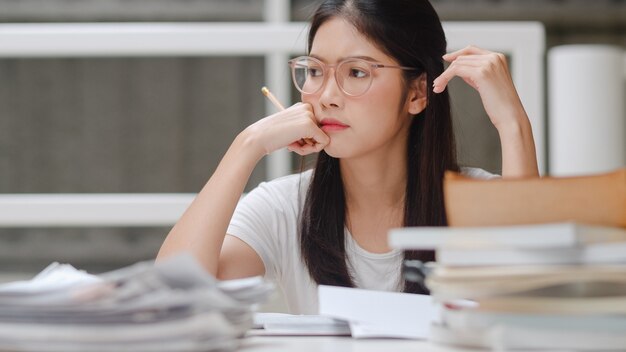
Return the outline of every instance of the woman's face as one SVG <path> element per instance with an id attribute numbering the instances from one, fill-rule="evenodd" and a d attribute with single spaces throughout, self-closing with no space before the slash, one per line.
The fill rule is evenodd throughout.
<path id="1" fill-rule="evenodd" d="M 405 148 L 406 138 L 399 138 L 406 136 L 412 118 L 407 105 L 403 100 L 403 90 L 402 69 L 383 68 L 372 70 L 373 81 L 369 89 L 363 95 L 352 97 L 342 92 L 334 78 L 334 69 L 327 70 L 325 85 L 314 94 L 302 94 L 302 101 L 312 105 L 316 118 L 322 129 L 331 139 L 325 150 L 329 155 L 339 158 L 350 158 L 362 156 L 382 148 Z M 360 57 L 378 63 L 390 65 L 398 65 L 398 63 L 375 46 L 352 25 L 341 18 L 333 18 L 321 25 L 313 40 L 310 55 L 319 59 L 327 65 L 333 65 L 347 58 Z M 332 124 L 333 120 L 348 127 Z"/>

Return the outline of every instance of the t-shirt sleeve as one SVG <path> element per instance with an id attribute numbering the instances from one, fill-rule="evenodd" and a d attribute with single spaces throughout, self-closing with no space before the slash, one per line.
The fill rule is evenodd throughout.
<path id="1" fill-rule="evenodd" d="M 480 168 L 468 167 L 461 167 L 461 173 L 465 176 L 473 178 L 482 179 L 489 179 L 500 178 L 501 176 L 497 174 L 493 174 L 485 170 Z"/>
<path id="2" fill-rule="evenodd" d="M 264 182 L 250 192 L 239 201 L 228 228 L 227 233 L 240 239 L 253 248 L 263 261 L 265 268 L 265 277 L 269 279 L 276 279 L 280 277 L 283 264 L 282 249 L 285 245 L 286 235 L 291 227 L 287 218 L 285 206 L 288 202 L 277 188 L 270 183 Z"/>

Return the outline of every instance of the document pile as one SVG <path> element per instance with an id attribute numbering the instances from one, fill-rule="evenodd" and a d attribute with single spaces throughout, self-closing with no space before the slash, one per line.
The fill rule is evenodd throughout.
<path id="1" fill-rule="evenodd" d="M 54 263 L 31 280 L 0 285 L 0 350 L 31 351 L 147 351 L 213 351 L 234 350 L 239 344 L 239 339 L 252 325 L 252 307 L 266 298 L 272 289 L 271 285 L 258 278 L 228 281 L 218 281 L 206 273 L 190 255 L 179 255 L 161 263 L 144 262 L 97 276 L 87 274 L 67 265 Z"/>
<path id="2" fill-rule="evenodd" d="M 626 229 L 570 223 L 474 228 L 470 227 L 398 229 L 390 234 L 391 247 L 406 249 L 436 249 L 437 264 L 427 277 L 425 282 L 435 300 L 441 303 L 441 321 L 431 328 L 431 341 L 477 347 L 524 349 L 622 350 L 626 344 Z"/>

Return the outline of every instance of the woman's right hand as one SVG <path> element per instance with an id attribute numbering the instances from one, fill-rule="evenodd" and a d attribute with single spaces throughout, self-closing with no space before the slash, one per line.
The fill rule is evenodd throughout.
<path id="1" fill-rule="evenodd" d="M 291 151 L 295 152 L 301 155 L 306 155 L 321 151 L 330 141 L 330 139 L 319 127 L 311 105 L 307 103 L 298 103 L 286 109 L 264 118 L 247 127 L 244 132 L 261 153 L 268 154 L 282 148 L 286 147 Z"/>
<path id="2" fill-rule="evenodd" d="M 258 162 L 264 155 L 285 147 L 302 155 L 321 151 L 331 140 L 319 127 L 310 104 L 299 103 L 282 111 L 264 118 L 249 126 L 237 136 L 220 162 L 212 176 L 168 235 L 159 252 L 158 260 L 183 251 L 193 252 L 210 274 L 224 278 L 233 278 L 264 274 L 263 261 L 253 249 L 243 242 L 226 235 L 235 209 L 254 169 Z M 308 145 L 304 139 L 309 139 L 314 142 Z"/>

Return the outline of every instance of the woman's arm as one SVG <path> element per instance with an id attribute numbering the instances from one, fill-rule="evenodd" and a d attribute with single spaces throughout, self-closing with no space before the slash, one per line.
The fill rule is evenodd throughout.
<path id="1" fill-rule="evenodd" d="M 291 150 L 303 155 L 320 151 L 330 140 L 318 126 L 310 105 L 299 103 L 285 110 L 260 120 L 247 128 L 236 137 L 212 176 L 167 236 L 157 256 L 157 260 L 182 251 L 190 251 L 212 275 L 218 276 L 218 272 L 225 272 L 231 277 L 263 274 L 264 268 L 258 255 L 242 241 L 231 237 L 224 246 L 226 231 L 243 190 L 255 166 L 264 155 L 286 146 Z M 300 143 L 302 138 L 310 138 L 317 142 L 313 145 Z M 243 258 L 231 258 L 238 255 Z"/>
<path id="2" fill-rule="evenodd" d="M 488 116 L 498 131 L 502 147 L 502 177 L 539 177 L 533 134 L 531 125 L 511 78 L 505 56 L 500 53 L 496 53 L 470 46 L 460 50 L 446 55 L 442 58 L 452 64 L 440 76 L 434 80 L 434 92 L 439 93 L 443 91 L 448 83 L 453 77 L 458 76 L 478 91 Z"/>
<path id="3" fill-rule="evenodd" d="M 171 230 L 158 253 L 157 260 L 182 251 L 189 251 L 197 258 L 210 273 L 217 275 L 219 258 L 227 228 L 238 201 L 251 174 L 258 161 L 262 158 L 262 154 L 255 150 L 253 140 L 243 131 L 234 141 L 222 159 L 214 173 L 179 220 Z M 255 273 L 259 268 L 254 268 Z"/>

